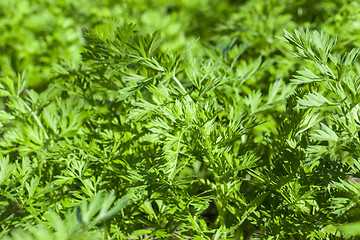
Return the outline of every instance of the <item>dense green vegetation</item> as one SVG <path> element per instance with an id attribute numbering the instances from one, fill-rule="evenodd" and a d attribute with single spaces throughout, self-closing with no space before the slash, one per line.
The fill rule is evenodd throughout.
<path id="1" fill-rule="evenodd" d="M 360 234 L 360 85 L 358 56 L 360 51 L 360 4 L 356 1 L 334 0 L 314 2 L 305 0 L 205 1 L 193 0 L 171 1 L 140 0 L 134 1 L 96 0 L 1 0 L 0 5 L 0 160 L 0 239 L 284 239 L 356 239 Z"/>

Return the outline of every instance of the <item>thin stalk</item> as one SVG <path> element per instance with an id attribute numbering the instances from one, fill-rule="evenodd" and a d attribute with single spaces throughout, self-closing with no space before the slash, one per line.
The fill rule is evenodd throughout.
<path id="1" fill-rule="evenodd" d="M 30 111 L 36 122 L 41 129 L 44 133 L 46 139 L 50 139 L 49 138 L 45 129 L 40 120 L 34 111 L 25 103 L 25 107 L 26 107 L 28 111 Z"/>
<path id="2" fill-rule="evenodd" d="M 187 92 L 186 90 L 181 83 L 177 78 L 175 75 L 176 74 L 171 74 L 171 76 L 178 85 L 182 91 L 184 95 L 185 93 L 187 100 L 194 102 L 193 101 L 193 100 Z"/>

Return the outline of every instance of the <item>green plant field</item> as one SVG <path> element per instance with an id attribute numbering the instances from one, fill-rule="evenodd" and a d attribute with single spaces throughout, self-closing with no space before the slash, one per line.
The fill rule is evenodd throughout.
<path id="1" fill-rule="evenodd" d="M 315 1 L 303 0 L 256 0 L 252 1 L 210 0 L 183 0 L 179 1 L 145 0 L 116 1 L 112 0 L 1 0 L 0 5 L 0 199 L 0 238 L 5 240 L 154 239 L 232 239 L 237 240 L 360 239 L 360 68 L 358 56 L 360 52 L 360 5 L 359 1 L 333 0 Z"/>

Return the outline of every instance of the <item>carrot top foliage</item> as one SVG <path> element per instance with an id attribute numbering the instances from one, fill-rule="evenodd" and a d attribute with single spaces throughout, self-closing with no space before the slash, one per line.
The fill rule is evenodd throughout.
<path id="1" fill-rule="evenodd" d="M 352 24 L 358 15 L 356 2 L 338 1 L 323 1 L 309 7 L 310 1 L 297 1 L 292 5 L 283 0 L 234 2 L 230 1 L 180 1 L 174 4 L 163 1 L 102 1 L 96 2 L 48 1 L 35 1 L 29 11 L 29 1 L 1 1 L 0 7 L 8 7 L 9 11 L 0 10 L 1 30 L 7 31 L 0 45 L 5 54 L 0 59 L 0 236 L 5 239 L 246 239 L 355 239 L 359 235 L 360 167 L 360 89 L 358 56 L 360 51 L 356 24 Z M 36 23 L 59 16 L 52 26 L 39 25 L 38 29 L 11 16 L 31 16 L 30 20 Z M 23 34 L 29 36 L 27 44 L 34 45 L 33 51 L 23 47 Z"/>

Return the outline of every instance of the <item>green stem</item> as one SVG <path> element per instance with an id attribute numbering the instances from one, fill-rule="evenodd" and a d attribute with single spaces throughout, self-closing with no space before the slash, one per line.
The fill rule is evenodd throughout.
<path id="1" fill-rule="evenodd" d="M 187 92 L 186 90 L 181 83 L 177 78 L 175 75 L 176 74 L 171 74 L 172 79 L 173 78 L 180 88 L 182 90 L 183 94 L 187 95 L 186 96 L 189 101 L 193 101 L 193 100 Z"/>
<path id="2" fill-rule="evenodd" d="M 25 107 L 26 107 L 28 111 L 30 111 L 36 122 L 41 129 L 44 133 L 46 139 L 50 139 L 49 138 L 45 129 L 40 120 L 34 111 L 25 103 Z"/>

